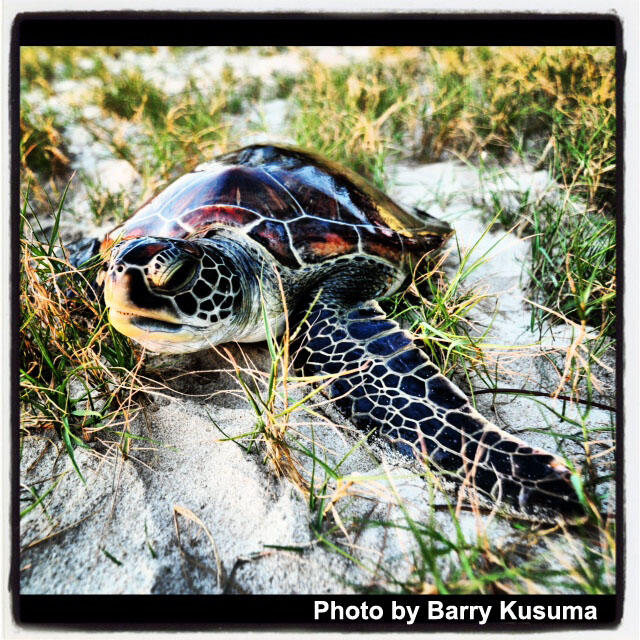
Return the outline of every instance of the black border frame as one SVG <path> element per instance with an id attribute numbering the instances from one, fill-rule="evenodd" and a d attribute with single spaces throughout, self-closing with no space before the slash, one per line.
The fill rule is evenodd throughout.
<path id="1" fill-rule="evenodd" d="M 11 427 L 11 509 L 12 523 L 10 587 L 16 624 L 91 629 L 267 629 L 363 630 L 372 631 L 540 630 L 612 627 L 622 620 L 625 589 L 625 489 L 623 485 L 624 438 L 624 250 L 624 75 L 626 64 L 622 23 L 615 14 L 479 14 L 380 13 L 374 14 L 96 11 L 21 13 L 15 17 L 11 31 L 10 59 L 11 257 Z M 248 595 L 218 596 L 93 596 L 20 595 L 19 589 L 19 439 L 19 235 L 19 49 L 21 45 L 47 45 L 107 44 L 112 45 L 271 45 L 278 44 L 333 45 L 408 44 L 431 45 L 603 45 L 616 47 L 617 176 L 617 273 L 620 284 L 617 302 L 616 408 L 618 421 L 616 459 L 617 535 L 616 596 L 444 596 L 440 597 L 359 595 L 351 596 Z M 465 623 L 417 623 L 411 627 L 384 619 L 377 622 L 313 622 L 313 603 L 318 599 L 332 599 L 338 604 L 390 604 L 391 599 L 408 604 L 424 603 L 427 598 L 444 600 L 445 604 L 497 604 L 502 600 L 517 599 L 520 604 L 597 604 L 607 619 L 603 622 L 521 623 L 490 622 L 483 626 Z M 224 30 L 211 28 L 223 24 Z"/>

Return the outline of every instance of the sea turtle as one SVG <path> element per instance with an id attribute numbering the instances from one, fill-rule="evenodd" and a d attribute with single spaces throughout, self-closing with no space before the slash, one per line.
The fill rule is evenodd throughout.
<path id="1" fill-rule="evenodd" d="M 294 365 L 308 375 L 329 376 L 328 393 L 340 411 L 360 429 L 377 433 L 406 455 L 418 457 L 477 493 L 486 503 L 501 503 L 524 517 L 542 513 L 554 517 L 581 514 L 581 506 L 572 485 L 570 471 L 560 458 L 532 446 L 491 424 L 477 412 L 457 386 L 442 375 L 415 338 L 384 314 L 376 299 L 394 293 L 408 278 L 411 263 L 444 244 L 453 232 L 449 225 L 422 212 L 405 210 L 357 174 L 317 154 L 292 147 L 255 144 L 221 156 L 213 162 L 178 179 L 105 237 L 100 248 L 106 264 L 103 274 L 104 297 L 112 326 L 154 352 L 177 353 L 201 350 L 227 341 L 248 342 L 265 340 L 264 311 L 277 332 L 283 329 L 285 308 L 294 322 L 302 323 Z M 77 256 L 76 263 L 98 249 L 96 242 Z"/>

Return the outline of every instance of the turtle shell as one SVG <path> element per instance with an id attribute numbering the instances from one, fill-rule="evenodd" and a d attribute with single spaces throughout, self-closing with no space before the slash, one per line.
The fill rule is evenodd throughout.
<path id="1" fill-rule="evenodd" d="M 112 231 L 103 244 L 103 252 L 117 240 L 146 236 L 185 238 L 212 236 L 223 227 L 237 228 L 262 245 L 284 266 L 296 268 L 358 253 L 373 255 L 398 265 L 409 253 L 422 254 L 441 245 L 453 232 L 448 225 L 425 214 L 421 216 L 405 210 L 354 172 L 319 155 L 292 147 L 253 145 L 222 156 L 202 169 L 181 177 L 145 205 L 127 221 Z"/>

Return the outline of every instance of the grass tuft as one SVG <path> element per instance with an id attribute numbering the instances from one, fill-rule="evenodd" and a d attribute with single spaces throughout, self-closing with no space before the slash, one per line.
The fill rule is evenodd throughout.
<path id="1" fill-rule="evenodd" d="M 32 225 L 38 225 L 38 217 L 28 217 L 29 193 L 25 193 L 21 219 L 20 305 L 20 340 L 21 429 L 27 433 L 34 429 L 55 429 L 60 435 L 78 474 L 83 477 L 73 455 L 75 446 L 85 447 L 95 432 L 128 417 L 136 408 L 122 382 L 140 365 L 128 339 L 114 331 L 107 322 L 105 309 L 95 292 L 95 278 L 100 265 L 95 261 L 75 269 L 64 256 L 64 248 L 58 235 L 60 219 L 67 193 L 66 189 L 51 214 L 55 222 L 48 233 L 40 229 L 46 240 L 38 240 Z"/>
<path id="2" fill-rule="evenodd" d="M 152 84 L 145 80 L 140 70 L 133 70 L 124 72 L 110 79 L 109 84 L 103 88 L 101 101 L 102 107 L 107 111 L 123 119 L 132 120 L 139 112 L 155 126 L 162 126 L 167 114 L 167 97 Z"/>
<path id="3" fill-rule="evenodd" d="M 616 304 L 616 221 L 599 213 L 581 211 L 579 204 L 568 197 L 560 204 L 544 203 L 534 207 L 531 213 L 531 229 L 532 233 L 531 250 L 532 263 L 528 270 L 530 278 L 530 288 L 535 292 L 537 301 L 553 310 L 586 326 L 594 327 L 601 336 L 613 337 L 615 330 Z M 532 311 L 532 324 L 541 326 L 544 321 L 554 320 L 553 315 L 534 307 Z"/>
<path id="4" fill-rule="evenodd" d="M 297 108 L 293 123 L 294 137 L 300 146 L 316 150 L 360 173 L 382 188 L 385 184 L 385 166 L 394 143 L 401 146 L 402 139 L 399 118 L 402 111 L 408 108 L 407 98 L 412 81 L 410 77 L 403 78 L 381 62 L 354 65 L 350 67 L 328 68 L 310 59 L 306 72 L 293 91 L 292 96 Z"/>

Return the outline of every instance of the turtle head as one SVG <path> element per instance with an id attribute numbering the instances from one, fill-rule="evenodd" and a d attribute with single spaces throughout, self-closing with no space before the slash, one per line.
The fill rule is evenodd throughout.
<path id="1" fill-rule="evenodd" d="M 119 331 L 155 352 L 174 353 L 197 351 L 230 339 L 239 329 L 234 325 L 243 318 L 243 278 L 231 259 L 212 243 L 205 240 L 188 240 L 154 237 L 143 237 L 121 242 L 112 249 L 104 284 L 105 299 L 111 324 Z"/>

